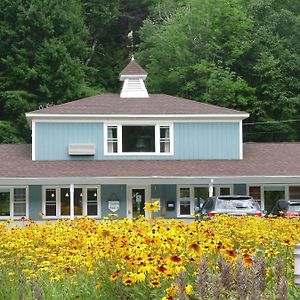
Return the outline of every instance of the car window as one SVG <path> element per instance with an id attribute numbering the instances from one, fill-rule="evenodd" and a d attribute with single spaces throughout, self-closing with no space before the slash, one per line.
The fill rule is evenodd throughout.
<path id="1" fill-rule="evenodd" d="M 291 212 L 300 212 L 300 203 L 292 203 L 294 204 L 290 204 L 288 208 L 288 211 Z"/>
<path id="2" fill-rule="evenodd" d="M 218 199 L 218 201 L 216 203 L 216 209 L 229 209 L 227 210 L 235 209 L 233 210 L 240 209 L 242 210 L 247 209 L 257 209 L 258 207 L 255 201 L 247 199 L 248 200 L 240 200 L 242 199 L 232 200 Z"/>
<path id="3" fill-rule="evenodd" d="M 208 210 L 212 209 L 213 205 L 213 199 L 209 199 L 204 203 L 203 208 L 204 210 Z"/>

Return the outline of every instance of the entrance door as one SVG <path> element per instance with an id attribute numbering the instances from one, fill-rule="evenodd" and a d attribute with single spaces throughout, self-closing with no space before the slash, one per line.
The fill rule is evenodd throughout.
<path id="1" fill-rule="evenodd" d="M 133 188 L 131 189 L 132 207 L 132 216 L 133 218 L 137 218 L 140 216 L 145 216 L 145 212 L 144 208 L 145 202 L 145 188 Z"/>

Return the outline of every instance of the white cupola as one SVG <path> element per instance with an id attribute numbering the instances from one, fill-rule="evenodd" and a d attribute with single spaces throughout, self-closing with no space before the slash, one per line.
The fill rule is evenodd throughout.
<path id="1" fill-rule="evenodd" d="M 147 98 L 150 96 L 149 95 L 145 86 L 144 81 L 145 80 L 147 76 L 147 72 L 136 62 L 133 56 L 130 62 L 121 72 L 119 76 L 120 81 L 124 81 L 122 89 L 120 95 L 121 98 Z"/>

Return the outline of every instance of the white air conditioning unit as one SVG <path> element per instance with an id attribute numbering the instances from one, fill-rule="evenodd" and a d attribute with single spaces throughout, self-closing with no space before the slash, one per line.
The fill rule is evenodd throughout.
<path id="1" fill-rule="evenodd" d="M 96 148 L 94 144 L 69 144 L 69 155 L 95 155 L 95 152 Z"/>

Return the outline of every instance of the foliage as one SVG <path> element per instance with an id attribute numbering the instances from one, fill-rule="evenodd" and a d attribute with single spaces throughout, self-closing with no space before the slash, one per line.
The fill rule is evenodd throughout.
<path id="1" fill-rule="evenodd" d="M 62 103 L 104 91 L 117 92 L 119 88 L 118 74 L 127 63 L 130 52 L 129 43 L 127 35 L 130 30 L 134 31 L 134 49 L 139 62 L 150 73 L 148 89 L 152 92 L 167 93 L 249 112 L 251 116 L 244 128 L 246 141 L 292 141 L 300 139 L 300 80 L 300 6 L 297 0 L 218 0 L 214 1 L 204 0 L 135 0 L 131 1 L 119 0 L 72 0 L 68 1 L 50 0 L 17 1 L 2 0 L 0 5 L 0 120 L 14 123 L 16 139 L 30 141 L 30 131 L 24 116 L 25 112 L 37 109 L 41 105 Z"/>
<path id="2" fill-rule="evenodd" d="M 220 299 L 247 299 L 242 294 L 255 292 L 266 299 L 273 299 L 283 293 L 288 293 L 290 299 L 300 291 L 293 283 L 293 248 L 300 238 L 299 223 L 297 219 L 272 218 L 219 216 L 213 219 L 189 224 L 181 221 L 157 219 L 140 219 L 134 222 L 127 220 L 113 220 L 106 218 L 100 222 L 89 218 L 82 218 L 74 221 L 64 220 L 53 223 L 37 224 L 31 221 L 23 220 L 25 226 L 21 228 L 9 226 L 7 221 L 0 224 L 0 297 L 5 300 L 9 294 L 11 299 L 17 299 L 23 296 L 27 299 L 32 299 L 38 292 L 48 299 L 163 299 L 198 299 L 203 296 L 223 295 Z"/>
<path id="3" fill-rule="evenodd" d="M 271 123 L 245 127 L 246 135 L 246 140 L 265 140 L 267 136 L 274 141 L 291 140 L 299 139 L 299 131 L 295 125 L 300 123 L 299 119 L 300 111 L 300 38 L 299 34 L 300 10 L 298 1 L 290 1 L 272 0 L 266 1 L 254 0 L 206 1 L 186 0 L 162 20 L 157 20 L 157 15 L 161 9 L 160 5 L 145 22 L 140 31 L 142 42 L 139 58 L 151 75 L 150 84 L 153 90 L 181 96 L 247 111 L 252 115 L 246 123 L 271 121 Z M 285 122 L 289 120 L 299 120 L 296 122 Z"/>

